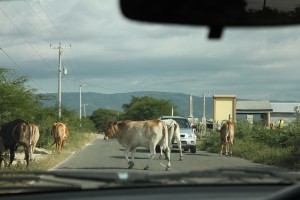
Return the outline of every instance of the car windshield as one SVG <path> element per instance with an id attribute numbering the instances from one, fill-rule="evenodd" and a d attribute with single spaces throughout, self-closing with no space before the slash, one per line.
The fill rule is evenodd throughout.
<path id="1" fill-rule="evenodd" d="M 0 197 L 7 185 L 16 193 L 32 186 L 32 181 L 45 184 L 44 190 L 50 185 L 55 191 L 58 183 L 43 177 L 59 178 L 60 184 L 67 188 L 80 188 L 80 180 L 90 183 L 85 187 L 115 187 L 128 181 L 133 188 L 139 183 L 152 182 L 181 184 L 186 183 L 245 183 L 250 173 L 253 183 L 267 182 L 276 177 L 276 183 L 282 181 L 281 176 L 275 176 L 276 172 L 298 172 L 300 160 L 300 87 L 299 49 L 300 45 L 299 25 L 269 28 L 225 28 L 220 39 L 208 39 L 208 27 L 140 22 L 127 19 L 122 13 L 119 0 L 34 0 L 10 1 L 0 0 L 0 152 L 1 158 L 0 179 Z M 159 116 L 171 116 L 183 130 L 177 133 L 176 123 L 159 121 Z M 261 1 L 265 10 L 272 1 Z M 269 10 L 272 16 L 279 12 L 271 7 Z M 292 13 L 299 17 L 299 7 Z M 184 174 L 177 179 L 174 174 Z M 258 0 L 254 7 L 261 7 Z M 263 171 L 269 176 L 266 180 Z M 274 175 L 267 172 L 275 170 Z M 190 180 L 201 177 L 205 179 Z M 147 177 L 153 175 L 156 179 Z"/>

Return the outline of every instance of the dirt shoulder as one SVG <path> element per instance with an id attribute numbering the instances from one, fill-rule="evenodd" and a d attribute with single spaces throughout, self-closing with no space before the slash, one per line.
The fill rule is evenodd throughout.
<path id="1" fill-rule="evenodd" d="M 65 147 L 62 152 L 58 154 L 55 149 L 55 145 L 45 148 L 36 148 L 33 155 L 33 159 L 30 163 L 29 170 L 48 170 L 63 161 L 70 156 L 80 150 L 85 147 L 84 146 L 88 144 L 94 140 L 98 137 L 102 137 L 101 135 L 92 133 L 85 133 L 82 137 L 81 142 L 74 145 L 71 143 L 66 143 Z M 15 154 L 15 158 L 13 162 L 13 166 L 11 169 L 15 168 L 16 169 L 22 169 L 26 168 L 26 162 L 24 158 L 25 156 L 24 152 L 23 151 Z M 7 154 L 4 158 L 4 161 L 6 167 L 9 162 L 9 154 Z M 4 171 L 5 170 L 10 168 L 4 167 Z"/>

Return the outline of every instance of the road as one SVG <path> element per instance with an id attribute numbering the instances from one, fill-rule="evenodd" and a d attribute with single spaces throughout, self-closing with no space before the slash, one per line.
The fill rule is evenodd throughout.
<path id="1" fill-rule="evenodd" d="M 62 163 L 54 167 L 52 170 L 81 170 L 85 169 L 92 172 L 93 170 L 107 172 L 129 172 L 153 174 L 166 173 L 172 173 L 187 172 L 193 170 L 204 170 L 218 168 L 238 167 L 245 168 L 272 168 L 272 167 L 254 163 L 241 158 L 233 157 L 220 156 L 217 154 L 209 153 L 197 150 L 196 153 L 185 152 L 184 154 L 183 161 L 179 161 L 179 151 L 173 151 L 171 155 L 171 171 L 166 172 L 165 170 L 167 162 L 166 160 L 160 159 L 157 153 L 155 159 L 151 162 L 149 170 L 143 170 L 146 164 L 149 156 L 149 149 L 139 148 L 137 150 L 135 161 L 135 165 L 133 169 L 128 169 L 128 164 L 124 157 L 124 148 L 115 140 L 106 141 L 99 137 L 91 143 L 87 145 L 81 150 L 75 153 Z"/>

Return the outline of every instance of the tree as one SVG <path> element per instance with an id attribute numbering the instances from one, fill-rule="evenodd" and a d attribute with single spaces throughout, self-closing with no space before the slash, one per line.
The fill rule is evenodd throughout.
<path id="1" fill-rule="evenodd" d="M 98 131 L 98 132 L 102 132 L 106 131 L 107 125 L 109 122 L 113 122 L 119 120 L 119 112 L 114 110 L 106 109 L 98 109 L 94 111 L 90 117 L 90 119 L 94 122 L 95 126 Z"/>
<path id="2" fill-rule="evenodd" d="M 134 97 L 133 95 L 131 102 L 128 104 L 123 104 L 122 108 L 124 109 L 124 113 L 122 116 L 122 118 L 130 120 L 137 120 L 156 119 L 162 115 L 171 115 L 172 105 L 174 109 L 174 114 L 176 115 L 178 114 L 177 107 L 176 107 L 172 104 L 170 100 L 155 99 L 157 98 L 147 96 L 143 97 Z"/>
<path id="3" fill-rule="evenodd" d="M 31 121 L 35 119 L 35 114 L 40 112 L 42 109 L 42 105 L 40 101 L 43 96 L 33 94 L 37 90 L 26 87 L 26 83 L 30 80 L 24 76 L 17 76 L 13 70 L 6 69 L 4 68 L 0 68 L 0 107 L 1 121 L 5 121 L 12 120 L 16 118 L 21 118 L 26 120 Z"/>

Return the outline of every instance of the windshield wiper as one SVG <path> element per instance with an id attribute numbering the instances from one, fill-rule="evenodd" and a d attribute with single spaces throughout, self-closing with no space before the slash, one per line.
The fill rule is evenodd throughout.
<path id="1" fill-rule="evenodd" d="M 91 171 L 47 171 L 6 171 L 0 172 L 1 182 L 6 183 L 0 185 L 0 190 L 22 190 L 18 192 L 47 191 L 91 189 L 105 188 L 109 187 L 134 186 L 168 185 L 189 184 L 261 184 L 287 184 L 291 185 L 299 182 L 300 178 L 299 175 L 294 174 L 283 171 L 278 172 L 270 169 L 262 169 L 250 168 L 246 169 L 232 168 L 221 168 L 223 169 L 218 169 L 202 171 L 193 171 L 185 173 L 168 173 L 157 175 L 153 175 L 137 173 L 117 172 L 106 173 Z"/>
<path id="2" fill-rule="evenodd" d="M 134 183 L 136 181 L 140 183 L 145 182 L 149 182 L 145 175 L 141 174 L 130 174 L 125 172 L 113 173 L 100 173 L 96 172 L 76 171 L 4 171 L 0 173 L 0 181 L 4 183 L 0 185 L 0 190 L 22 190 L 20 192 L 44 191 L 48 191 L 53 190 L 53 191 L 62 190 L 71 190 L 100 188 L 115 186 L 122 186 Z"/>
<path id="3" fill-rule="evenodd" d="M 156 181 L 160 180 L 165 182 L 172 181 L 190 184 L 192 183 L 201 184 L 211 184 L 215 183 L 220 184 L 224 183 L 225 184 L 235 183 L 260 184 L 294 184 L 299 183 L 300 178 L 299 174 L 293 174 L 287 171 L 276 171 L 272 169 L 252 168 L 222 168 L 218 169 L 209 170 L 201 171 L 194 171 L 183 173 L 154 176 L 150 178 Z"/>

